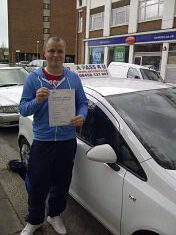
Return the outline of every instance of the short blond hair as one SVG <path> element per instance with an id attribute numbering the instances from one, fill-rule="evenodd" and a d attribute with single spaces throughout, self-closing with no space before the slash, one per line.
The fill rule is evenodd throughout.
<path id="1" fill-rule="evenodd" d="M 44 51 L 46 48 L 46 46 L 49 40 L 52 40 L 56 42 L 63 42 L 64 46 L 65 49 L 66 47 L 66 43 L 64 39 L 56 35 L 52 36 L 49 36 L 45 42 L 43 47 Z"/>

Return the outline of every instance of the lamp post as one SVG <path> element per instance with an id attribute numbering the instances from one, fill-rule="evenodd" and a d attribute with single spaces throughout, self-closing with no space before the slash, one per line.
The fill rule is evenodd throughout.
<path id="1" fill-rule="evenodd" d="M 37 41 L 37 58 L 38 60 L 38 55 L 39 45 L 39 41 Z"/>

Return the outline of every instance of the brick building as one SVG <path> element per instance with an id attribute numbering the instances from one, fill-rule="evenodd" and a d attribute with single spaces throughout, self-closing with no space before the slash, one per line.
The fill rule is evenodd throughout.
<path id="1" fill-rule="evenodd" d="M 76 28 L 76 0 L 13 0 L 8 0 L 8 20 L 9 42 L 9 58 L 12 63 L 22 60 L 28 60 L 30 61 L 37 58 L 43 59 L 43 46 L 44 42 L 48 37 L 50 35 L 54 35 L 56 34 L 65 39 L 67 44 L 66 51 L 66 62 L 75 62 Z"/>
<path id="2" fill-rule="evenodd" d="M 176 68 L 176 0 L 106 0 L 77 0 L 77 40 L 76 49 L 78 56 L 78 63 L 104 63 L 108 65 L 111 61 L 118 61 L 134 63 L 142 65 L 153 65 L 160 71 L 163 78 L 168 77 L 172 77 L 176 80 L 175 76 Z"/>

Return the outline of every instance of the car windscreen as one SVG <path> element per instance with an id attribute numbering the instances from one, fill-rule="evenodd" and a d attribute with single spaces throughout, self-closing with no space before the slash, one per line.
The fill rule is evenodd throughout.
<path id="1" fill-rule="evenodd" d="M 13 69 L 0 69 L 0 87 L 5 86 L 12 85 L 10 86 L 15 85 L 20 85 L 24 84 L 24 81 L 26 77 L 29 74 L 23 69 L 15 68 Z"/>
<path id="2" fill-rule="evenodd" d="M 176 88 L 165 88 L 163 89 L 138 92 L 119 95 L 115 95 L 106 97 L 109 103 L 114 107 L 130 128 L 146 149 L 155 160 L 164 168 L 169 169 L 176 170 Z"/>
<path id="3" fill-rule="evenodd" d="M 156 72 L 152 70 L 148 69 L 140 69 L 142 76 L 144 80 L 150 80 L 159 81 L 163 81 L 159 74 Z"/>

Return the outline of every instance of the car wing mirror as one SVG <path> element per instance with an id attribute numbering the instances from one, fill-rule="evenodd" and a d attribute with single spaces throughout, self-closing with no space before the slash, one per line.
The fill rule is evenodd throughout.
<path id="1" fill-rule="evenodd" d="M 117 161 L 117 157 L 115 152 L 112 147 L 108 144 L 104 144 L 102 145 L 98 145 L 90 149 L 87 153 L 87 158 L 90 160 L 98 162 L 107 163 L 115 163 Z"/>

